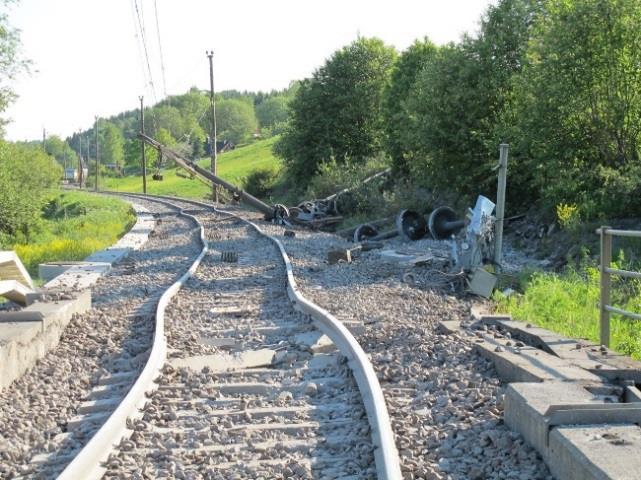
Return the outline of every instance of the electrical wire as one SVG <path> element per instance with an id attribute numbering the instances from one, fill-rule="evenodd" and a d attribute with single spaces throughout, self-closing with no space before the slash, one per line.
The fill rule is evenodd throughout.
<path id="1" fill-rule="evenodd" d="M 139 56 L 140 64 L 142 72 L 143 80 L 143 91 L 148 85 L 147 71 L 144 66 L 143 52 L 141 43 L 142 43 L 138 30 L 136 17 L 136 13 L 134 4 L 134 0 L 131 0 L 131 10 L 134 29 L 134 36 L 136 40 L 136 44 Z"/>
<path id="2" fill-rule="evenodd" d="M 163 84 L 164 96 L 166 97 L 168 96 L 167 91 L 167 86 L 166 82 L 164 61 L 162 47 L 161 37 L 159 25 L 158 13 L 157 4 L 157 0 L 154 0 L 154 9 L 156 25 L 157 38 L 159 50 L 161 67 L 161 71 Z"/>
<path id="3" fill-rule="evenodd" d="M 138 0 L 133 0 L 142 42 L 146 64 L 149 75 L 149 86 L 150 86 L 154 104 L 158 104 L 157 96 L 153 79 L 153 74 L 151 69 L 146 39 L 144 24 L 144 16 L 138 6 Z M 153 109 L 150 109 L 152 124 L 154 131 L 157 131 L 157 125 Z M 141 8 L 142 6 L 142 0 L 141 2 Z"/>

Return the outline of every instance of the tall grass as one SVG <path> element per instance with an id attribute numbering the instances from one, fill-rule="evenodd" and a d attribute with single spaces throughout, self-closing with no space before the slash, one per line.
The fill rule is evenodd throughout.
<path id="1" fill-rule="evenodd" d="M 599 304 L 600 290 L 598 269 L 593 265 L 585 265 L 579 268 L 570 268 L 561 274 L 536 272 L 522 285 L 523 293 L 507 297 L 499 292 L 495 296 L 497 312 L 512 314 L 515 319 L 525 321 L 570 337 L 583 338 L 599 344 Z M 610 325 L 612 349 L 641 360 L 641 322 L 619 316 L 613 314 Z M 641 299 L 639 283 L 628 279 L 613 279 L 613 302 L 618 306 L 632 312 L 641 312 Z"/>
<path id="2" fill-rule="evenodd" d="M 17 242 L 11 246 L 17 253 L 31 274 L 36 276 L 39 263 L 54 261 L 68 261 L 81 260 L 89 255 L 114 243 L 129 230 L 135 221 L 135 216 L 127 203 L 115 198 L 109 198 L 82 192 L 52 192 L 49 201 L 43 210 L 41 218 L 35 223 L 34 232 L 27 239 Z"/>

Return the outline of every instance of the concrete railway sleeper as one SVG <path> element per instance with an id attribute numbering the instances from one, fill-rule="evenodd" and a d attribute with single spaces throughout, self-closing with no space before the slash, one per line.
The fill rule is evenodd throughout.
<path id="1" fill-rule="evenodd" d="M 125 398 L 82 451 L 76 456 L 59 478 L 124 478 L 363 478 L 400 479 L 400 468 L 385 407 L 376 377 L 364 353 L 344 326 L 298 294 L 286 254 L 278 241 L 263 234 L 258 227 L 240 218 L 220 221 L 231 213 L 215 211 L 211 206 L 177 199 L 147 199 L 182 208 L 203 224 L 203 250 L 189 272 L 165 293 L 158 304 L 155 339 L 149 362 Z"/>

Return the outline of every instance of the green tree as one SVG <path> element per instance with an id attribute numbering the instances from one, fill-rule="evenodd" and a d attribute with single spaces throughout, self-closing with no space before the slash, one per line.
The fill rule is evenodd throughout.
<path id="1" fill-rule="evenodd" d="M 496 181 L 492 169 L 497 160 L 498 144 L 509 139 L 505 137 L 507 129 L 505 121 L 512 109 L 513 79 L 522 69 L 533 20 L 536 16 L 539 3 L 534 0 L 503 0 L 495 6 L 490 7 L 482 21 L 479 35 L 475 38 L 466 37 L 459 45 L 450 44 L 441 48 L 419 75 L 408 100 L 408 115 L 410 120 L 407 133 L 408 147 L 414 158 L 411 168 L 415 175 L 422 176 L 433 188 L 450 190 L 470 197 L 480 193 L 494 197 Z M 511 174 L 509 193 L 513 195 L 528 185 L 523 179 Z"/>
<path id="2" fill-rule="evenodd" d="M 281 94 L 277 96 L 272 96 L 263 100 L 255 109 L 259 125 L 263 129 L 270 129 L 280 123 L 287 121 L 289 115 L 288 106 L 289 99 Z"/>
<path id="3" fill-rule="evenodd" d="M 390 155 L 394 169 L 398 172 L 405 174 L 409 173 L 409 163 L 411 163 L 411 153 L 408 148 L 411 143 L 407 137 L 410 132 L 411 121 L 408 103 L 409 96 L 419 74 L 433 59 L 437 52 L 437 47 L 426 38 L 421 41 L 417 40 L 405 51 L 401 55 L 394 66 L 389 84 L 385 91 L 383 102 L 383 110 L 386 152 Z"/>
<path id="4" fill-rule="evenodd" d="M 185 117 L 177 107 L 172 105 L 162 104 L 152 108 L 148 115 L 146 112 L 146 126 L 149 125 L 153 138 L 157 137 L 159 130 L 164 129 L 169 132 L 174 139 L 180 138 L 188 134 L 189 130 L 185 124 Z"/>
<path id="5" fill-rule="evenodd" d="M 73 168 L 77 168 L 77 156 L 75 152 L 68 143 L 68 142 L 55 135 L 53 135 L 46 138 L 45 143 L 45 149 L 46 153 L 54 157 L 62 167 L 69 166 Z M 34 143 L 39 144 L 39 141 Z"/>
<path id="6" fill-rule="evenodd" d="M 0 11 L 0 112 L 4 112 L 16 96 L 12 88 L 9 84 L 21 73 L 29 71 L 30 62 L 24 59 L 20 53 L 20 42 L 19 31 L 10 25 L 6 11 Z M 14 2 L 11 0 L 0 0 L 0 9 L 5 10 L 7 6 Z M 0 135 L 4 135 L 4 127 L 8 121 L 7 119 L 0 119 Z"/>
<path id="7" fill-rule="evenodd" d="M 581 207 L 585 216 L 641 213 L 638 197 L 641 192 L 641 166 L 639 148 L 641 141 L 641 32 L 641 3 L 637 0 L 550 0 L 547 4 L 547 13 L 537 24 L 528 54 L 526 67 L 518 82 L 519 102 L 518 123 L 522 147 L 529 155 L 528 169 L 535 172 L 536 185 L 547 204 L 576 203 Z"/>
<path id="8" fill-rule="evenodd" d="M 217 101 L 216 110 L 217 132 L 217 136 L 219 140 L 228 140 L 238 144 L 248 141 L 256 130 L 257 124 L 253 104 L 238 98 Z"/>
<path id="9" fill-rule="evenodd" d="M 12 241 L 16 240 L 19 235 L 28 236 L 42 207 L 48 194 L 48 189 L 54 187 L 60 180 L 63 171 L 53 157 L 44 153 L 40 144 L 34 146 L 22 144 L 11 144 L 0 140 L 0 243 L 2 248 L 7 248 Z"/>
<path id="10" fill-rule="evenodd" d="M 109 164 L 116 165 L 119 170 L 124 166 L 125 155 L 124 146 L 124 138 L 121 130 L 112 123 L 104 120 L 99 127 L 100 137 L 100 163 L 104 165 Z"/>
<path id="11" fill-rule="evenodd" d="M 275 152 L 283 158 L 288 175 L 301 187 L 305 187 L 320 165 L 334 158 L 340 164 L 348 161 L 359 163 L 381 151 L 383 136 L 383 120 L 381 112 L 382 95 L 396 57 L 396 51 L 378 39 L 359 38 L 351 44 L 339 50 L 308 79 L 301 82 L 291 105 L 291 116 L 288 127 L 275 147 Z"/>

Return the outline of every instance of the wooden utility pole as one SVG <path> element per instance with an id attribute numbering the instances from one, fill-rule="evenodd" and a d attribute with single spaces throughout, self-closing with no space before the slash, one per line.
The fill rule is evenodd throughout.
<path id="1" fill-rule="evenodd" d="M 506 181 L 507 175 L 507 168 L 509 145 L 507 144 L 500 144 L 500 158 L 498 168 L 498 182 L 497 193 L 496 212 L 495 235 L 495 240 L 494 263 L 500 267 L 502 260 L 502 248 L 503 232 L 505 212 Z"/>
<path id="2" fill-rule="evenodd" d="M 141 151 L 142 165 L 143 187 L 143 192 L 146 196 L 147 191 L 146 168 L 145 145 L 144 141 L 141 138 Z M 145 131 L 144 126 L 144 109 L 143 102 L 144 96 L 139 96 L 140 104 L 140 132 L 144 135 Z"/>
<path id="3" fill-rule="evenodd" d="M 46 130 L 43 126 L 42 146 L 44 152 L 45 151 L 46 153 Z"/>
<path id="4" fill-rule="evenodd" d="M 95 157 L 96 155 L 95 164 L 96 168 L 95 179 L 95 191 L 98 191 L 99 166 L 99 152 L 98 129 L 98 116 L 95 116 Z"/>
<path id="5" fill-rule="evenodd" d="M 210 70 L 210 97 L 211 119 L 210 145 L 211 147 L 211 171 L 213 175 L 217 175 L 217 135 L 215 102 L 214 91 L 213 59 L 213 51 L 208 51 L 207 54 L 209 60 Z M 214 202 L 218 204 L 218 186 L 214 184 L 212 193 Z"/>

